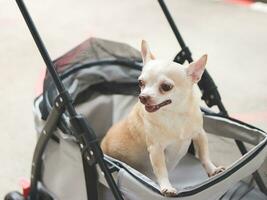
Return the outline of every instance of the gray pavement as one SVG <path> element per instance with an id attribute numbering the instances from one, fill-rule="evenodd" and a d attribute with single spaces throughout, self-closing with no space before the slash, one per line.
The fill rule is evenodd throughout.
<path id="1" fill-rule="evenodd" d="M 208 69 L 214 78 L 221 92 L 224 102 L 230 113 L 239 118 L 267 130 L 267 71 L 267 13 L 253 11 L 248 8 L 211 0 L 167 0 L 169 6 L 185 40 L 191 49 L 195 58 L 205 53 L 209 53 Z M 81 0 L 77 1 L 71 0 L 44 1 L 36 0 L 26 2 L 52 58 L 56 58 L 89 37 L 94 36 L 128 43 L 139 49 L 141 39 L 145 39 L 149 42 L 154 54 L 160 57 L 172 58 L 180 49 L 156 1 L 148 0 L 125 1 L 114 0 L 110 1 L 98 0 L 91 1 Z M 37 50 L 14 1 L 0 0 L 0 103 L 0 137 L 0 199 L 10 190 L 18 189 L 17 185 L 19 177 L 29 177 L 30 171 L 30 164 L 36 139 L 34 128 L 32 112 L 32 103 L 35 96 L 35 86 L 40 72 L 43 68 L 44 64 Z M 228 140 L 225 145 L 217 145 L 223 141 L 211 137 L 212 158 L 218 163 L 227 165 L 239 156 L 236 147 Z M 236 153 L 231 153 L 232 148 Z"/>

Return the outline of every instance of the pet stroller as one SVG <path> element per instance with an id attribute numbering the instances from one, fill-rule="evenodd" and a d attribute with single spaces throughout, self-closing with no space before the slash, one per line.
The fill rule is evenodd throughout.
<path id="1" fill-rule="evenodd" d="M 43 94 L 36 98 L 34 105 L 35 123 L 38 134 L 38 142 L 34 153 L 30 187 L 24 189 L 23 195 L 17 192 L 12 192 L 5 196 L 5 200 L 74 200 L 97 199 L 127 199 L 131 200 L 144 199 L 175 199 L 194 200 L 198 199 L 209 200 L 221 199 L 226 200 L 249 199 L 262 200 L 267 199 L 266 189 L 260 174 L 256 171 L 266 158 L 266 150 L 267 137 L 264 131 L 228 116 L 214 82 L 206 70 L 199 84 L 203 99 L 209 107 L 216 106 L 220 109 L 220 113 L 216 113 L 208 109 L 202 108 L 204 121 L 204 128 L 208 133 L 221 137 L 234 139 L 243 155 L 223 172 L 213 177 L 208 178 L 198 159 L 194 155 L 194 150 L 191 145 L 188 153 L 170 174 L 171 181 L 175 187 L 179 189 L 177 197 L 166 197 L 162 196 L 155 181 L 150 179 L 121 161 L 104 155 L 99 147 L 99 142 L 110 126 L 126 115 L 136 101 L 139 90 L 137 78 L 140 74 L 142 67 L 140 52 L 126 44 L 95 38 L 90 38 L 52 63 L 48 54 L 28 13 L 22 0 L 16 0 L 48 68 L 44 82 Z M 174 61 L 179 63 L 192 62 L 191 54 L 181 37 L 173 21 L 163 0 L 158 0 L 182 48 L 179 54 L 175 57 Z M 248 185 L 243 179 L 251 175 L 258 185 L 254 187 Z"/>

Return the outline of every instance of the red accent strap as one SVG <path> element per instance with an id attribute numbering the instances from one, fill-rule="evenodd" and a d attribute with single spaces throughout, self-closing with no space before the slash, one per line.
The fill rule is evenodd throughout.
<path id="1" fill-rule="evenodd" d="M 254 3 L 254 0 L 225 0 L 226 2 L 240 4 L 240 5 L 244 5 L 248 6 L 253 3 Z"/>
<path id="2" fill-rule="evenodd" d="M 29 196 L 30 190 L 30 181 L 26 180 L 28 179 L 22 178 L 21 178 L 19 182 L 21 187 L 22 187 L 22 193 L 25 199 Z"/>

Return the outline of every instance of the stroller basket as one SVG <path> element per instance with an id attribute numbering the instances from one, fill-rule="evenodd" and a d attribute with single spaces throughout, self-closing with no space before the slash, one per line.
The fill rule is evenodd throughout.
<path id="1" fill-rule="evenodd" d="M 96 133 L 98 140 L 102 138 L 110 126 L 125 116 L 137 100 L 136 96 L 139 92 L 137 80 L 142 68 L 140 53 L 129 45 L 95 38 L 90 38 L 54 62 L 56 69 L 73 99 L 77 111 L 85 116 Z M 251 147 L 249 151 L 232 164 L 223 172 L 211 178 L 208 178 L 199 160 L 190 154 L 186 155 L 174 170 L 170 173 L 171 181 L 175 187 L 179 189 L 178 196 L 171 199 L 217 199 L 239 181 L 250 175 L 260 167 L 266 157 L 266 148 L 267 138 L 265 132 L 252 126 L 229 117 L 222 116 L 203 108 L 204 128 L 208 133 L 221 137 L 234 139 L 247 143 Z M 68 113 L 64 113 L 60 119 L 58 127 L 53 133 L 53 140 L 50 140 L 43 157 L 42 184 L 55 199 L 70 200 L 76 199 L 83 200 L 87 199 L 82 160 L 79 147 L 73 133 L 73 127 L 70 126 Z M 140 199 L 167 199 L 160 194 L 158 186 L 155 181 L 149 178 L 122 162 L 105 155 L 105 160 L 112 169 L 112 174 L 125 199 L 135 200 Z M 56 88 L 52 83 L 51 78 L 47 73 L 44 83 L 43 94 L 35 100 L 34 107 L 36 131 L 40 134 L 50 112 L 54 101 L 58 94 Z M 97 166 L 99 199 L 113 199 L 111 192 L 99 167 Z"/>

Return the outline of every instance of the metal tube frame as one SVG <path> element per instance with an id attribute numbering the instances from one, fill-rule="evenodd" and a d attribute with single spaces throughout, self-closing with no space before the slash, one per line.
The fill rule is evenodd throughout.
<path id="1" fill-rule="evenodd" d="M 205 70 L 203 74 L 202 78 L 199 82 L 198 85 L 202 93 L 202 98 L 206 103 L 208 107 L 217 106 L 219 110 L 221 115 L 225 116 L 229 116 L 227 111 L 222 102 L 221 99 L 219 92 L 213 80 L 209 74 L 207 70 Z M 191 53 L 189 49 L 186 45 L 173 19 L 164 1 L 165 0 L 158 0 L 158 1 L 163 12 L 181 48 L 181 50 L 174 59 L 174 63 L 175 62 L 182 64 L 186 61 L 189 63 L 193 62 L 192 54 Z M 252 175 L 260 190 L 266 195 L 267 195 L 267 189 L 258 171 L 257 171 L 252 174 Z M 235 142 L 238 147 L 238 148 L 242 155 L 246 154 L 248 151 L 243 142 L 239 141 L 240 140 L 235 140 Z M 192 150 L 193 146 L 191 146 L 191 152 L 195 150 Z"/>
<path id="2" fill-rule="evenodd" d="M 64 107 L 62 99 L 59 95 L 56 99 L 53 107 L 52 110 L 49 115 L 46 123 L 38 139 L 37 143 L 35 147 L 32 163 L 31 176 L 31 183 L 30 190 L 29 199 L 39 199 L 38 190 L 38 183 L 41 179 L 43 162 L 42 157 L 48 143 L 48 142 L 52 136 L 54 131 L 57 127 L 58 122 L 64 111 Z"/>
<path id="3" fill-rule="evenodd" d="M 93 164 L 98 163 L 105 176 L 107 182 L 115 198 L 119 200 L 122 200 L 123 198 L 105 162 L 103 154 L 100 148 L 94 132 L 84 117 L 78 114 L 77 113 L 72 103 L 72 99 L 64 86 L 57 73 L 49 55 L 30 16 L 24 3 L 23 0 L 16 0 L 18 6 L 20 10 L 36 44 L 60 95 L 56 99 L 54 106 L 48 118 L 47 123 L 42 132 L 35 150 L 32 166 L 31 184 L 31 188 L 29 200 L 36 200 L 38 197 L 37 184 L 41 177 L 41 170 L 42 162 L 41 158 L 48 142 L 52 135 L 53 131 L 56 127 L 61 115 L 65 110 L 69 113 L 72 125 L 75 129 L 76 137 L 80 144 L 82 155 L 87 157 L 90 155 L 91 159 L 88 159 L 88 164 L 92 166 L 92 160 L 94 160 Z M 205 97 L 205 101 L 209 107 L 216 105 L 219 109 L 221 114 L 225 116 L 229 116 L 224 106 L 221 101 L 220 95 L 214 82 L 206 70 L 204 71 L 203 78 L 199 84 L 199 86 L 204 96 L 207 84 L 212 86 L 209 95 Z M 158 0 L 161 7 L 182 49 L 175 58 L 174 61 L 182 64 L 186 61 L 193 62 L 190 50 L 186 45 L 182 38 L 180 33 L 175 24 L 163 0 Z M 254 178 L 261 191 L 267 194 L 265 186 L 257 170 L 253 175 Z M 245 145 L 240 141 L 235 140 L 237 146 L 243 155 L 247 152 Z M 202 82 L 206 80 L 206 83 Z"/>
<path id="4" fill-rule="evenodd" d="M 206 103 L 209 107 L 211 107 L 215 105 L 218 106 L 219 109 L 222 115 L 227 115 L 227 112 L 221 100 L 221 97 L 213 80 L 206 69 L 205 70 L 201 79 L 198 84 L 198 85 L 202 93 L 202 98 Z M 158 1 L 165 16 L 181 48 L 181 50 L 174 59 L 175 62 L 182 64 L 186 61 L 189 63 L 193 62 L 192 54 L 191 53 L 189 49 L 186 45 L 174 21 L 164 1 L 165 0 L 158 0 Z"/>
<path id="5" fill-rule="evenodd" d="M 29 29 L 34 40 L 45 63 L 58 91 L 59 95 L 54 103 L 53 110 L 49 116 L 48 124 L 46 125 L 38 142 L 39 148 L 37 145 L 34 155 L 31 182 L 32 180 L 30 195 L 28 200 L 37 200 L 38 197 L 37 184 L 40 179 L 41 164 L 40 160 L 49 139 L 51 138 L 53 130 L 57 124 L 60 117 L 64 111 L 68 111 L 70 118 L 70 122 L 74 129 L 75 136 L 80 146 L 82 157 L 86 159 L 89 166 L 94 165 L 97 163 L 104 174 L 107 182 L 116 200 L 123 200 L 122 195 L 115 182 L 112 176 L 104 159 L 103 153 L 96 138 L 96 136 L 93 130 L 90 126 L 85 117 L 77 113 L 73 105 L 71 97 L 61 81 L 57 72 L 37 30 L 25 5 L 23 0 L 15 0 Z M 57 109 L 58 106 L 61 109 Z"/>

